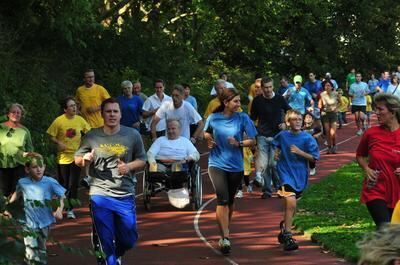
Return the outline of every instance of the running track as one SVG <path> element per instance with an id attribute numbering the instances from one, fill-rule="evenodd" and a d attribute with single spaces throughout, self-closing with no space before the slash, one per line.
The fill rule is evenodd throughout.
<path id="1" fill-rule="evenodd" d="M 244 198 L 237 200 L 236 207 L 231 228 L 232 254 L 228 257 L 222 256 L 218 250 L 218 233 L 215 218 L 215 208 L 216 204 L 212 187 L 206 171 L 207 150 L 203 149 L 201 164 L 203 174 L 203 206 L 199 211 L 185 210 L 178 210 L 169 205 L 166 195 L 160 193 L 156 198 L 152 198 L 152 208 L 149 213 L 144 209 L 141 197 L 137 197 L 137 215 L 140 238 L 136 247 L 124 256 L 123 264 L 189 264 L 193 265 L 246 264 L 293 264 L 298 265 L 321 264 L 350 264 L 342 259 L 335 257 L 299 234 L 295 235 L 300 245 L 300 250 L 293 252 L 284 252 L 277 242 L 278 225 L 282 217 L 282 211 L 281 200 L 275 197 L 265 200 L 260 199 L 260 193 L 258 189 L 251 194 L 245 193 Z M 78 219 L 74 221 L 64 220 L 53 227 L 51 237 L 65 245 L 85 251 L 91 248 L 89 237 L 91 224 L 87 206 L 87 192 L 81 189 L 80 198 L 83 203 L 82 207 L 76 209 Z M 354 160 L 354 152 L 360 138 L 354 135 L 356 130 L 352 117 L 348 116 L 349 124 L 338 131 L 338 155 L 327 155 L 322 145 L 321 160 L 317 166 L 317 175 L 310 178 L 311 183 L 315 183 L 344 164 Z M 49 255 L 49 264 L 65 265 L 96 264 L 94 257 L 86 255 L 81 256 L 63 251 L 58 247 L 50 244 L 48 249 Z M 140 176 L 137 187 L 141 187 L 142 181 Z M 138 188 L 139 195 L 142 188 Z"/>

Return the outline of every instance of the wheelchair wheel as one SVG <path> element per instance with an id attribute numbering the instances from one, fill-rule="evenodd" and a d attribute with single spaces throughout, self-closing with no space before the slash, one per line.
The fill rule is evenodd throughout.
<path id="1" fill-rule="evenodd" d="M 146 168 L 143 173 L 143 189 L 142 193 L 144 206 L 147 211 L 150 211 L 151 209 L 151 188 L 151 184 L 148 180 L 148 172 Z"/>
<path id="2" fill-rule="evenodd" d="M 192 198 L 193 206 L 194 210 L 198 210 L 201 207 L 202 203 L 202 179 L 201 170 L 199 166 L 197 164 L 194 169 L 192 183 Z"/>

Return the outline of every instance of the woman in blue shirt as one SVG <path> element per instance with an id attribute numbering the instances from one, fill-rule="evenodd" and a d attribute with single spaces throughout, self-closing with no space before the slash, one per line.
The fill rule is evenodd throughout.
<path id="1" fill-rule="evenodd" d="M 240 183 L 243 177 L 243 152 L 242 148 L 255 145 L 255 137 L 257 133 L 255 126 L 247 114 L 238 111 L 240 107 L 240 96 L 237 90 L 225 88 L 219 98 L 221 103 L 208 118 L 206 122 L 204 136 L 211 151 L 209 156 L 208 167 L 209 175 L 214 187 L 217 197 L 217 202 L 216 215 L 221 237 L 219 244 L 222 254 L 230 254 L 231 246 L 229 239 L 229 226 L 233 212 L 233 206 L 235 194 Z M 246 139 L 243 138 L 246 133 Z"/>

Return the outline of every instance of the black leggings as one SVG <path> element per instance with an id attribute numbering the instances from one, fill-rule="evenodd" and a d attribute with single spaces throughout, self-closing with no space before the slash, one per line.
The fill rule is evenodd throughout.
<path id="1" fill-rule="evenodd" d="M 382 225 L 386 223 L 390 223 L 391 219 L 394 209 L 392 208 L 388 208 L 386 202 L 383 200 L 379 199 L 375 199 L 366 203 L 367 208 L 376 225 L 377 229 L 379 229 Z"/>
<path id="2" fill-rule="evenodd" d="M 67 191 L 66 195 L 67 199 L 77 199 L 78 191 L 78 186 L 81 168 L 73 163 L 70 164 L 59 164 L 57 165 L 58 173 L 58 180 L 59 182 Z"/>
<path id="3" fill-rule="evenodd" d="M 230 172 L 214 167 L 209 167 L 208 172 L 216 193 L 217 197 L 217 205 L 233 205 L 235 195 L 239 185 L 241 183 L 243 176 L 244 171 L 238 172 Z"/>

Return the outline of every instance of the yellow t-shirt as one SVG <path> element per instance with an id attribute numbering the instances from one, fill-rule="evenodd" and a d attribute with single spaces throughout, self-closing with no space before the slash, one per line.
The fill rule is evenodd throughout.
<path id="1" fill-rule="evenodd" d="M 205 111 L 204 116 L 203 114 L 204 119 L 207 119 L 210 114 L 219 106 L 220 106 L 220 99 L 219 101 L 218 97 L 216 97 L 210 101 Z"/>
<path id="2" fill-rule="evenodd" d="M 341 112 L 347 112 L 348 110 L 349 103 L 349 99 L 347 97 L 343 96 L 341 98 L 341 103 L 339 103 L 338 107 L 338 111 Z"/>
<path id="3" fill-rule="evenodd" d="M 371 112 L 372 110 L 372 97 L 369 95 L 367 95 L 365 96 L 366 100 L 366 112 Z"/>
<path id="4" fill-rule="evenodd" d="M 392 216 L 391 223 L 394 224 L 400 224 L 400 201 L 398 201 L 394 209 Z"/>
<path id="5" fill-rule="evenodd" d="M 88 113 L 86 108 L 93 107 L 100 107 L 101 103 L 106 99 L 110 98 L 110 96 L 106 89 L 102 86 L 95 84 L 92 87 L 88 88 L 83 85 L 78 88 L 76 92 L 76 99 L 80 104 L 81 109 L 81 113 L 85 120 L 89 123 L 92 128 L 97 128 L 103 126 L 103 121 L 100 110 L 93 113 Z"/>
<path id="6" fill-rule="evenodd" d="M 67 118 L 65 114 L 63 114 L 55 119 L 46 132 L 50 135 L 60 141 L 66 145 L 66 150 L 57 153 L 57 164 L 69 164 L 74 162 L 74 153 L 79 147 L 81 140 L 81 132 L 86 133 L 91 129 L 89 124 L 80 116 L 76 115 L 71 119 Z"/>

